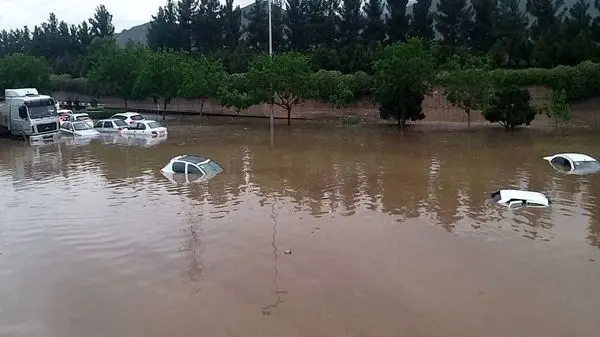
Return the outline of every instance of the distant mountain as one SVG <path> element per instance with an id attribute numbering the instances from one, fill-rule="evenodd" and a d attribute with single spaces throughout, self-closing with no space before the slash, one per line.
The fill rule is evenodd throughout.
<path id="1" fill-rule="evenodd" d="M 124 46 L 129 41 L 146 45 L 147 41 L 146 35 L 150 26 L 150 22 L 126 29 L 119 33 L 115 34 L 115 39 L 119 45 Z M 242 27 L 247 26 L 248 21 L 245 17 L 253 7 L 253 3 L 242 8 Z M 593 17 L 599 16 L 600 12 L 594 8 L 594 0 L 586 0 L 587 3 L 590 3 L 589 14 Z M 578 0 L 565 0 L 565 7 L 568 8 L 572 7 Z M 407 7 L 407 14 L 412 14 L 414 0 L 409 0 L 409 4 Z M 432 0 L 431 10 L 435 10 L 439 1 L 440 0 Z M 521 0 L 520 7 L 524 12 L 526 8 L 526 0 Z M 384 7 L 383 16 L 387 16 L 389 12 L 386 7 Z"/>

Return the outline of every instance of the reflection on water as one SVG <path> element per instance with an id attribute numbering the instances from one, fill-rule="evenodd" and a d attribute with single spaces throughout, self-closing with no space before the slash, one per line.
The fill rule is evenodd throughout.
<path id="1" fill-rule="evenodd" d="M 399 330 L 408 336 L 477 335 L 550 335 L 591 336 L 599 327 L 593 314 L 600 310 L 597 284 L 600 241 L 600 175 L 576 176 L 559 174 L 542 159 L 543 154 L 573 151 L 599 154 L 596 134 L 556 136 L 528 131 L 513 133 L 485 130 L 466 134 L 406 132 L 402 134 L 385 127 L 343 127 L 308 124 L 276 128 L 272 140 L 266 125 L 199 124 L 171 120 L 169 138 L 141 138 L 105 135 L 91 141 L 71 140 L 33 147 L 19 142 L 0 140 L 0 336 L 163 336 L 230 335 L 397 336 Z M 208 181 L 181 185 L 173 184 L 158 171 L 174 156 L 186 153 L 202 155 L 221 163 L 225 171 Z M 553 202 L 550 208 L 511 211 L 490 202 L 488 194 L 504 187 L 544 192 Z M 522 301 L 518 310 L 513 308 L 511 299 Z M 294 249 L 294 255 L 281 254 L 286 249 Z"/>

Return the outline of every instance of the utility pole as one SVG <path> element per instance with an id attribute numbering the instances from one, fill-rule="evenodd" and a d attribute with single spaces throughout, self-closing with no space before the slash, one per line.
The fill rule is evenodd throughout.
<path id="1" fill-rule="evenodd" d="M 272 60 L 272 0 L 268 0 L 269 32 L 269 55 L 271 58 L 271 62 Z M 273 91 L 272 94 L 270 106 L 270 128 L 271 140 L 271 144 L 273 143 L 274 131 L 274 122 L 273 101 Z"/>

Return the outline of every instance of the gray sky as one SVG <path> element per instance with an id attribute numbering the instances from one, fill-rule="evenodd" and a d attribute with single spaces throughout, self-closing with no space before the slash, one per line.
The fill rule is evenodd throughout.
<path id="1" fill-rule="evenodd" d="M 100 4 L 104 4 L 113 16 L 113 22 L 116 32 L 120 32 L 124 29 L 150 21 L 151 15 L 155 14 L 160 6 L 165 4 L 167 0 L 103 0 L 99 1 L 83 0 L 0 0 L 0 30 L 7 29 L 21 28 L 27 24 L 31 30 L 35 25 L 39 25 L 47 19 L 50 12 L 54 12 L 59 20 L 63 20 L 69 24 L 78 24 L 92 16 L 96 7 Z M 255 0 L 235 0 L 234 4 L 244 6 Z"/>

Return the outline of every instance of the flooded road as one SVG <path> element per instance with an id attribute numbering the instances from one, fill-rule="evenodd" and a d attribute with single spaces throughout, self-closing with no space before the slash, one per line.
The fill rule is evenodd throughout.
<path id="1" fill-rule="evenodd" d="M 495 129 L 467 132 L 403 132 L 383 126 L 322 125 L 297 123 L 290 128 L 278 125 L 271 143 L 267 121 L 230 125 L 225 121 L 193 122 L 168 120 L 169 137 L 161 141 L 119 141 L 108 139 L 31 147 L 16 141 L 0 140 L 0 336 L 90 337 L 101 336 L 264 336 L 446 336 L 598 336 L 600 321 L 600 176 L 569 176 L 553 170 L 541 157 L 563 151 L 581 152 L 600 158 L 598 134 L 556 135 L 528 130 L 510 133 Z M 159 172 L 171 157 L 188 153 L 209 157 L 221 164 L 225 170 L 208 182 L 175 186 Z M 510 211 L 487 202 L 491 192 L 507 186 L 545 192 L 554 202 L 548 209 Z"/>

